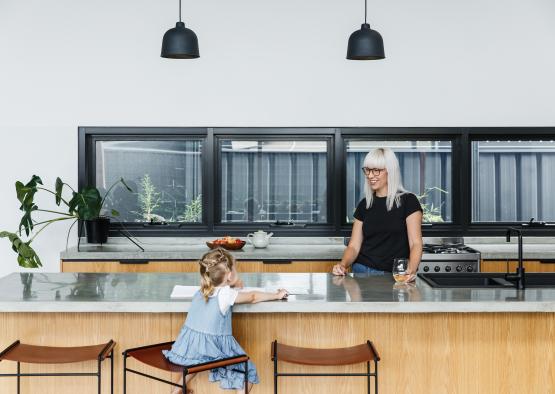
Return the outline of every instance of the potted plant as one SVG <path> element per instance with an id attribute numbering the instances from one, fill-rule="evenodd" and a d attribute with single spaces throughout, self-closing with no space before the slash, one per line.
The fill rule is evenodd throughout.
<path id="1" fill-rule="evenodd" d="M 72 227 L 80 220 L 84 222 L 87 230 L 87 241 L 93 243 L 103 243 L 107 240 L 109 225 L 109 217 L 101 215 L 106 198 L 117 184 L 122 184 L 128 191 L 132 191 L 122 178 L 113 183 L 102 198 L 97 187 L 87 186 L 78 192 L 59 178 L 56 179 L 54 190 L 45 188 L 40 177 L 33 175 L 30 181 L 24 184 L 18 180 L 15 185 L 17 197 L 21 204 L 20 210 L 24 212 L 17 231 L 13 232 L 4 231 L 0 232 L 0 238 L 8 238 L 12 245 L 12 249 L 18 254 L 17 261 L 20 266 L 28 268 L 34 268 L 42 266 L 39 257 L 30 245 L 39 233 L 50 225 L 56 222 L 68 220 L 74 220 L 67 233 L 66 246 Z M 55 198 L 55 204 L 59 207 L 63 205 L 66 211 L 43 209 L 38 207 L 35 201 L 35 195 L 39 190 L 52 194 Z M 60 216 L 41 221 L 35 221 L 32 217 L 33 213 L 43 212 Z M 64 198 L 63 193 L 66 186 L 71 190 L 71 199 Z M 119 216 L 119 212 L 112 208 L 111 216 Z M 23 229 L 27 238 L 26 242 L 21 238 Z"/>

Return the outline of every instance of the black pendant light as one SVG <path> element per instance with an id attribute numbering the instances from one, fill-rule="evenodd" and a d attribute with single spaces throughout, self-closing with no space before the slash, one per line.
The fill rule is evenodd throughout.
<path id="1" fill-rule="evenodd" d="M 347 59 L 352 60 L 377 60 L 385 58 L 383 40 L 379 32 L 372 30 L 367 22 L 367 0 L 365 0 L 365 22 L 361 25 L 361 29 L 353 32 L 349 38 L 348 44 Z"/>
<path id="2" fill-rule="evenodd" d="M 193 31 L 185 27 L 185 25 L 181 19 L 181 0 L 179 0 L 179 22 L 176 23 L 176 27 L 170 29 L 164 34 L 161 53 L 161 57 L 165 58 L 180 59 L 191 59 L 199 57 L 199 49 L 197 36 Z"/>

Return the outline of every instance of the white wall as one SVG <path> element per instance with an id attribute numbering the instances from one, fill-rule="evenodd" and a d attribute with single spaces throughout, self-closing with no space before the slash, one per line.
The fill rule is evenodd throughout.
<path id="1" fill-rule="evenodd" d="M 171 60 L 159 58 L 162 34 L 177 22 L 177 0 L 27 0 L 0 0 L 0 229 L 15 230 L 20 217 L 13 186 L 16 179 L 27 181 L 33 173 L 39 174 L 50 185 L 57 175 L 75 185 L 77 178 L 77 129 L 78 125 L 139 126 L 408 126 L 555 126 L 555 2 L 551 0 L 369 0 L 369 23 L 384 36 L 387 60 L 374 62 L 345 61 L 348 35 L 361 25 L 363 14 L 363 0 L 217 0 L 201 1 L 183 0 L 184 22 L 199 35 L 201 58 L 196 60 Z M 60 225 L 40 234 L 34 245 L 42 257 L 45 271 L 57 271 L 59 251 L 64 247 L 66 226 Z M 0 239 L 0 275 L 19 269 L 7 241 Z"/>

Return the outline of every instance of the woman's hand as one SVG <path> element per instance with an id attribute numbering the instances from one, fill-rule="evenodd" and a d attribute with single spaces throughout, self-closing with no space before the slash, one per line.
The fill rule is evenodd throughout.
<path id="1" fill-rule="evenodd" d="M 408 279 L 405 281 L 406 283 L 413 282 L 416 280 L 417 275 L 416 270 L 414 271 L 410 270 L 406 273 L 408 274 Z"/>
<path id="2" fill-rule="evenodd" d="M 340 263 L 333 266 L 332 273 L 334 275 L 342 276 L 346 275 L 347 271 L 347 268 L 343 265 Z"/>

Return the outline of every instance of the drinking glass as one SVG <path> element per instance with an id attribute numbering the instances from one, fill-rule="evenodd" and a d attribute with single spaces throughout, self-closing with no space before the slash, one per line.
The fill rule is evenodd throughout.
<path id="1" fill-rule="evenodd" d="M 395 258 L 394 260 L 392 273 L 394 278 L 396 282 L 405 282 L 409 279 L 408 268 L 408 259 L 406 258 Z"/>

